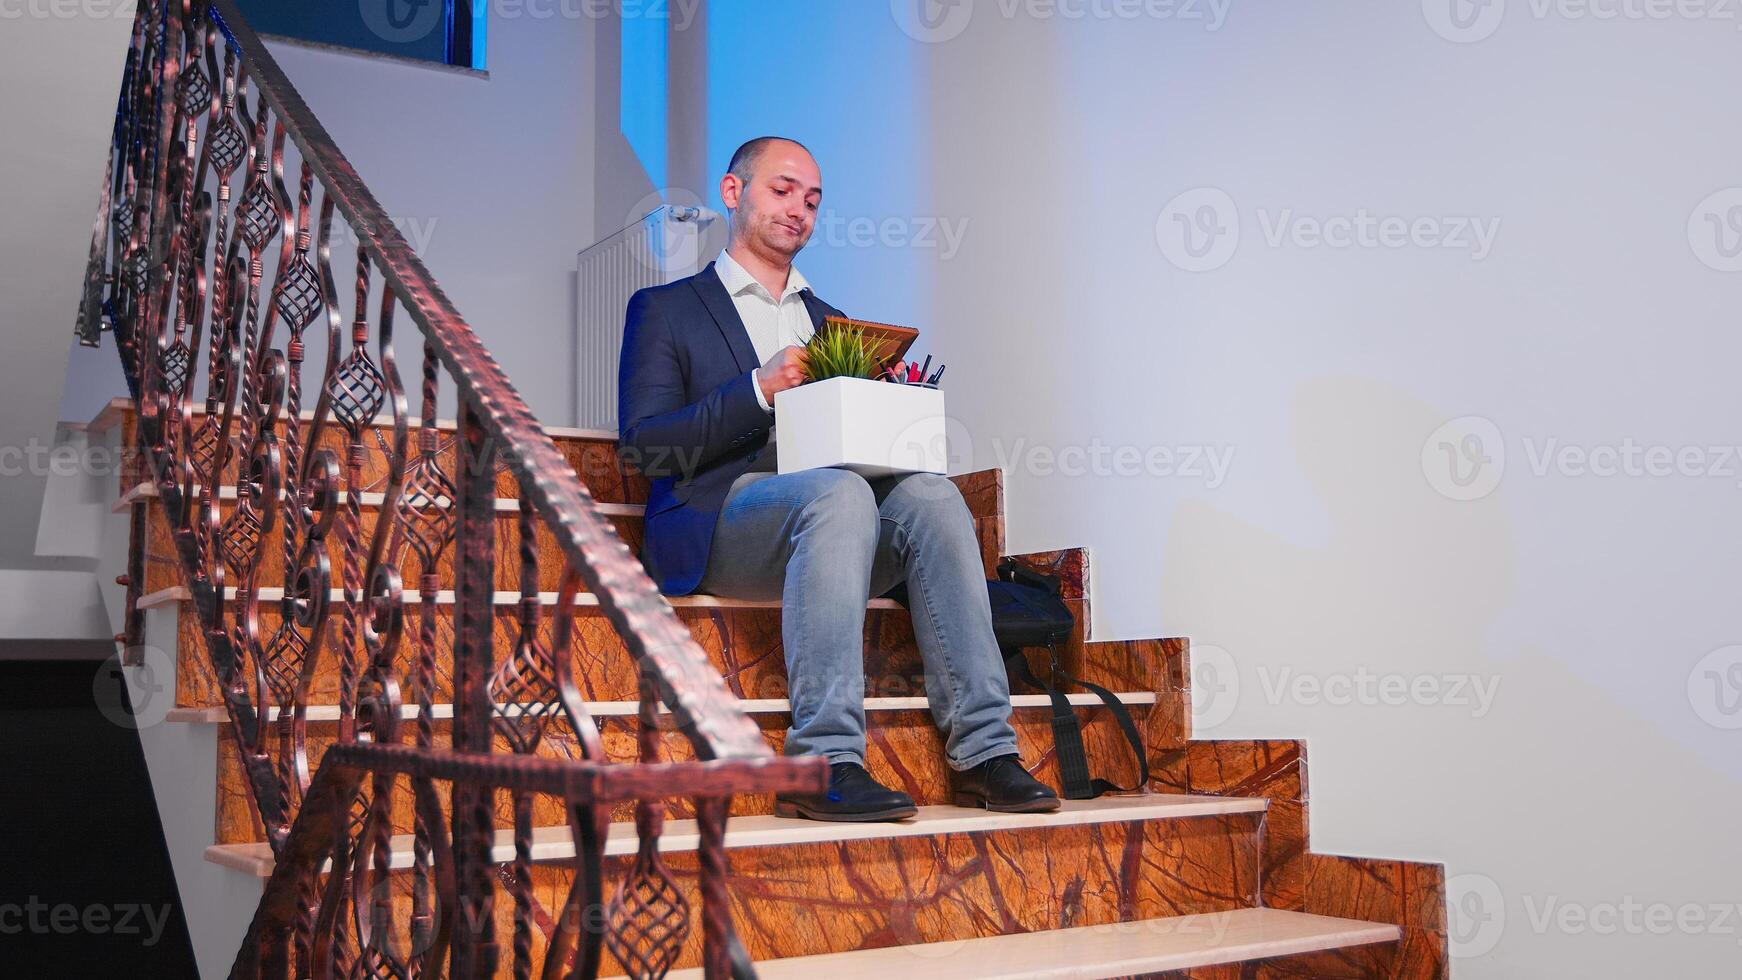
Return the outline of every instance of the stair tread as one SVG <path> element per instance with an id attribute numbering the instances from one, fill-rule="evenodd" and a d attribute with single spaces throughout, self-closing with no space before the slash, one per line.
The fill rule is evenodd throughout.
<path id="1" fill-rule="evenodd" d="M 111 513 L 124 513 L 135 503 L 159 498 L 162 494 L 155 484 L 142 482 L 131 487 L 111 505 Z M 645 505 L 594 501 L 601 513 L 608 516 L 642 517 L 645 511 Z M 378 492 L 359 493 L 359 506 L 365 508 L 379 508 L 385 500 L 385 494 Z M 498 512 L 518 513 L 520 508 L 519 498 L 498 498 L 494 499 L 494 509 Z M 232 502 L 238 498 L 236 485 L 223 485 L 218 488 L 219 501 Z M 335 496 L 338 503 L 348 502 L 349 491 L 339 491 Z M 201 491 L 197 483 L 194 487 L 195 496 Z"/>
<path id="2" fill-rule="evenodd" d="M 1088 980 L 1223 965 L 1339 948 L 1399 941 L 1402 933 L 1398 926 L 1269 908 L 1250 908 L 1119 923 L 758 961 L 755 968 L 761 980 L 783 980 L 824 976 L 837 980 L 879 980 L 892 975 L 914 978 L 973 976 L 982 980 Z M 667 973 L 670 980 L 693 980 L 703 975 L 699 967 Z"/>
<path id="3" fill-rule="evenodd" d="M 696 593 L 687 595 L 663 597 L 674 607 L 710 608 L 782 608 L 782 599 L 750 600 Z M 141 596 L 136 607 L 142 610 L 173 606 L 192 599 L 192 590 L 185 586 L 172 586 Z M 519 604 L 522 595 L 516 591 L 495 591 L 492 602 L 499 606 L 514 606 Z M 261 587 L 257 592 L 262 602 L 277 602 L 284 597 L 283 587 Z M 888 598 L 868 599 L 867 609 L 903 609 L 900 603 Z M 576 606 L 598 606 L 599 599 L 596 593 L 578 593 L 575 602 Z M 455 599 L 454 590 L 439 591 L 435 601 L 437 605 L 452 605 Z M 559 596 L 558 592 L 539 592 L 541 604 L 554 606 Z M 422 600 L 417 592 L 408 590 L 403 595 L 405 605 L 418 605 Z M 343 601 L 343 591 L 335 587 L 331 592 L 330 601 Z M 236 587 L 225 587 L 225 600 L 235 599 Z"/>
<path id="4" fill-rule="evenodd" d="M 1269 803 L 1262 797 L 1219 797 L 1158 793 L 1146 793 L 1064 801 L 1059 812 L 1034 814 L 995 813 L 981 809 L 943 805 L 920 806 L 914 819 L 894 822 L 841 823 L 763 815 L 737 816 L 727 821 L 726 847 L 774 846 L 1001 830 L 1015 830 L 1156 819 L 1172 819 L 1263 812 Z M 274 861 L 267 842 L 211 845 L 205 852 L 207 861 L 262 878 L 271 876 Z M 568 826 L 534 828 L 532 853 L 535 861 L 572 860 L 575 851 Z M 660 840 L 660 850 L 692 850 L 697 846 L 698 834 L 695 820 L 666 820 Z M 614 822 L 610 826 L 606 855 L 628 855 L 636 851 L 636 831 L 633 822 Z M 413 843 L 411 835 L 396 835 L 392 840 L 392 868 L 409 868 Z M 515 858 L 511 830 L 498 830 L 493 844 L 492 862 L 509 862 Z"/>
<path id="5" fill-rule="evenodd" d="M 170 710 L 164 720 L 173 723 L 198 724 L 221 724 L 228 720 L 228 710 L 222 706 L 205 707 L 178 707 Z M 912 697 L 866 697 L 865 708 L 870 711 L 929 710 L 929 700 L 922 696 Z M 584 701 L 587 712 L 594 717 L 633 716 L 639 711 L 639 701 Z M 790 700 L 784 698 L 746 699 L 739 700 L 740 708 L 749 713 L 790 712 Z M 310 705 L 305 715 L 308 722 L 330 722 L 338 719 L 338 706 L 334 704 Z M 1017 694 L 1011 696 L 1012 706 L 1019 708 L 1051 706 L 1050 696 L 1043 694 Z M 1158 700 L 1154 692 L 1114 692 L 1117 698 L 1126 705 L 1153 704 Z M 1100 698 L 1092 693 L 1078 692 L 1065 695 L 1073 706 L 1094 707 L 1102 704 Z M 432 719 L 451 719 L 452 703 L 432 704 Z M 414 704 L 402 705 L 402 718 L 411 719 L 418 715 L 418 707 Z M 275 706 L 268 710 L 268 721 L 276 720 L 280 710 Z"/>
<path id="6" fill-rule="evenodd" d="M 104 432 L 123 420 L 125 414 L 134 408 L 131 398 L 112 398 L 83 428 L 93 435 Z M 549 425 L 540 424 L 540 428 L 552 439 L 582 439 L 617 442 L 620 434 L 614 430 Z M 436 419 L 435 428 L 442 431 L 457 431 L 457 421 L 452 419 Z M 380 415 L 365 427 L 391 427 L 394 421 L 390 415 Z M 415 430 L 422 427 L 421 418 L 413 414 L 405 419 L 409 429 Z M 299 421 L 308 422 L 314 419 L 314 411 L 308 408 L 298 414 Z M 188 413 L 192 416 L 202 416 L 206 413 L 203 405 L 193 405 Z"/>

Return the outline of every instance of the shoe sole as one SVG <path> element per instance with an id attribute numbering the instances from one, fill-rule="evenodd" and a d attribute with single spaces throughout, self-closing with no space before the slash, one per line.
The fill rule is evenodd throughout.
<path id="1" fill-rule="evenodd" d="M 978 807 L 993 812 L 1016 813 L 1033 813 L 1058 811 L 1063 802 L 1056 797 L 1045 797 L 1020 803 L 1006 804 L 991 804 L 985 797 L 970 793 L 956 793 L 953 797 L 954 805 L 961 807 Z"/>
<path id="2" fill-rule="evenodd" d="M 776 800 L 774 810 L 775 816 L 835 822 L 870 822 L 900 819 L 916 816 L 917 806 L 899 806 L 877 811 L 845 812 L 813 810 L 802 804 Z"/>

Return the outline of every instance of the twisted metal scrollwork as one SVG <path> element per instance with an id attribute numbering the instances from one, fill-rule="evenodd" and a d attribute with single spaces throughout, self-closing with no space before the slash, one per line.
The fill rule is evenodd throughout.
<path id="1" fill-rule="evenodd" d="M 278 863 L 235 967 L 235 976 L 393 978 L 494 975 L 500 960 L 490 910 L 500 880 L 516 913 L 505 968 L 515 977 L 596 976 L 608 949 L 633 977 L 661 977 L 684 954 L 696 904 L 664 865 L 657 847 L 667 798 L 692 796 L 700 819 L 703 963 L 712 978 L 726 975 L 731 933 L 725 898 L 724 814 L 731 794 L 822 786 L 821 765 L 775 757 L 566 462 L 229 0 L 141 0 L 127 55 L 77 321 L 84 342 L 112 331 L 137 408 L 137 445 L 169 525 L 252 806 Z M 611 623 L 642 670 L 637 761 L 613 766 L 573 676 L 572 646 L 583 596 Z M 535 907 L 532 841 L 535 797 L 560 797 L 574 847 L 573 878 L 554 922 Z M 511 649 L 498 661 L 494 641 L 497 461 L 510 476 L 521 586 Z M 635 800 L 637 853 L 609 903 L 603 901 L 611 807 Z M 408 318 L 421 339 L 421 398 L 416 439 L 394 349 L 395 317 Z M 310 758 L 311 709 L 325 696 L 336 702 L 336 742 L 317 771 Z M 511 793 L 513 858 L 495 874 L 496 790 Z M 700 762 L 660 763 L 661 704 Z M 342 304 L 333 270 L 335 245 L 356 241 L 353 301 Z M 444 390 L 459 407 L 459 430 L 446 441 L 436 415 Z M 573 736 L 579 758 L 554 759 L 546 748 L 558 728 Z M 562 568 L 553 608 L 539 586 L 545 561 Z M 444 693 L 454 712 L 446 745 L 437 736 Z M 445 643 L 437 610 L 452 602 L 454 630 Z"/>

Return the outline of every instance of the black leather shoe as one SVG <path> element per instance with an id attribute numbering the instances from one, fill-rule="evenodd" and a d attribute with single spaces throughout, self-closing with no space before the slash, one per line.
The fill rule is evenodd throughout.
<path id="1" fill-rule="evenodd" d="M 951 772 L 951 784 L 955 806 L 984 807 L 990 811 L 1022 813 L 1055 811 L 1060 808 L 1061 802 L 1054 790 L 1030 775 L 1022 765 L 1019 755 L 1010 754 L 996 757 L 968 770 Z"/>
<path id="2" fill-rule="evenodd" d="M 774 808 L 776 816 L 833 821 L 876 821 L 900 819 L 917 815 L 917 806 L 908 794 L 882 786 L 860 765 L 849 761 L 831 764 L 829 788 L 825 793 L 803 794 L 776 794 Z"/>

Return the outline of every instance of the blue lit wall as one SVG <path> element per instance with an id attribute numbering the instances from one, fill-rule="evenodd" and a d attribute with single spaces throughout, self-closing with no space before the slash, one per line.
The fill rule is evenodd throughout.
<path id="1" fill-rule="evenodd" d="M 709 7 L 707 141 L 709 186 L 694 190 L 720 210 L 717 183 L 734 149 L 749 137 L 787 135 L 809 146 L 820 164 L 825 192 L 817 233 L 796 262 L 821 297 L 855 316 L 928 328 L 920 319 L 935 253 L 898 244 L 927 213 L 924 65 L 915 44 L 898 30 L 885 3 L 817 3 L 812 0 L 712 0 Z M 897 234 L 869 245 L 852 241 L 846 227 L 855 219 L 896 222 Z"/>
<path id="2" fill-rule="evenodd" d="M 667 187 L 668 61 L 667 19 L 663 17 L 623 16 L 621 20 L 620 117 L 621 132 L 637 156 L 655 189 Z"/>

